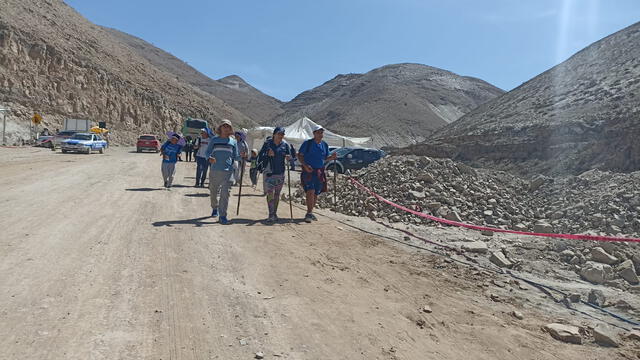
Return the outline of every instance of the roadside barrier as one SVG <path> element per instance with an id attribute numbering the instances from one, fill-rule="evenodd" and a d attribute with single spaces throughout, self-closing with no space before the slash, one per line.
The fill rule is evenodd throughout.
<path id="1" fill-rule="evenodd" d="M 355 186 L 363 191 L 368 193 L 378 200 L 396 208 L 420 217 L 441 223 L 449 225 L 467 228 L 482 231 L 489 231 L 501 233 L 507 233 L 520 235 L 533 236 L 568 239 L 573 240 L 601 241 L 608 242 L 631 242 L 640 243 L 640 238 L 631 238 L 604 236 L 587 235 L 579 234 L 564 234 L 540 233 L 511 230 L 476 225 L 454 221 L 434 216 L 410 209 L 406 207 L 395 203 L 374 192 L 352 177 L 349 177 L 350 182 Z"/>

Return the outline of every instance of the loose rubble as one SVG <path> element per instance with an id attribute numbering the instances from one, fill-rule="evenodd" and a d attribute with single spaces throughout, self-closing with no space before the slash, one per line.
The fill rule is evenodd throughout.
<path id="1" fill-rule="evenodd" d="M 582 337 L 580 333 L 580 329 L 575 326 L 556 323 L 552 323 L 544 326 L 543 329 L 547 332 L 554 338 L 561 341 L 569 343 L 578 344 L 582 344 Z"/>
<path id="2" fill-rule="evenodd" d="M 450 220 L 503 229 L 543 233 L 565 233 L 633 237 L 640 238 L 640 172 L 625 174 L 591 170 L 578 175 L 555 178 L 539 176 L 529 180 L 505 172 L 474 168 L 451 160 L 412 155 L 387 157 L 350 175 L 386 199 L 411 209 Z M 494 239 L 494 232 L 484 231 L 458 245 L 466 252 L 483 255 L 498 267 L 517 269 L 521 264 L 522 257 L 533 259 L 543 258 L 554 264 L 551 268 L 569 269 L 585 281 L 595 284 L 627 289 L 640 284 L 640 248 L 639 244 L 564 240 L 558 239 L 550 240 L 535 238 L 528 244 L 518 244 L 518 258 L 487 245 Z M 329 181 L 329 195 L 319 197 L 318 206 L 349 215 L 368 217 L 376 220 L 407 225 L 440 225 L 383 203 L 349 183 L 347 177 L 341 174 L 338 178 L 337 201 L 334 205 L 333 182 Z M 304 195 L 299 188 L 294 197 L 302 203 Z"/>

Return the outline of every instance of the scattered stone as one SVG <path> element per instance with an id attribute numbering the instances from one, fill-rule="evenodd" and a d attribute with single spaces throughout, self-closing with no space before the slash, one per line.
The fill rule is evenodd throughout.
<path id="1" fill-rule="evenodd" d="M 513 264 L 501 251 L 497 251 L 492 253 L 489 259 L 492 263 L 500 267 L 505 268 L 510 268 L 514 265 Z"/>
<path id="2" fill-rule="evenodd" d="M 609 265 L 614 264 L 618 262 L 618 259 L 615 257 L 606 252 L 602 247 L 594 247 L 591 251 L 591 258 L 593 261 Z"/>
<path id="3" fill-rule="evenodd" d="M 545 177 L 541 176 L 536 176 L 529 184 L 529 191 L 533 192 L 534 191 L 541 187 L 545 182 Z"/>
<path id="4" fill-rule="evenodd" d="M 486 236 L 493 236 L 494 234 L 494 232 L 489 230 L 482 230 L 481 233 L 481 235 Z"/>
<path id="5" fill-rule="evenodd" d="M 450 212 L 444 217 L 448 220 L 459 222 L 462 222 L 462 219 L 458 213 L 454 211 L 455 212 Z"/>
<path id="6" fill-rule="evenodd" d="M 513 230 L 519 231 L 523 231 L 523 232 L 528 230 L 527 226 L 524 224 L 520 223 L 513 225 Z"/>
<path id="7" fill-rule="evenodd" d="M 511 315 L 514 317 L 519 320 L 523 320 L 524 319 L 524 315 L 521 313 L 517 311 L 513 311 L 512 310 Z"/>
<path id="8" fill-rule="evenodd" d="M 640 279 L 639 279 L 637 274 L 632 260 L 626 260 L 619 265 L 616 269 L 617 273 L 626 281 L 633 285 L 640 283 Z"/>
<path id="9" fill-rule="evenodd" d="M 593 329 L 593 333 L 595 342 L 603 346 L 615 347 L 619 347 L 619 342 L 617 338 L 612 329 L 607 326 L 603 325 L 598 325 Z"/>
<path id="10" fill-rule="evenodd" d="M 501 302 L 501 301 L 500 297 L 496 294 L 492 294 L 494 293 L 490 294 L 490 297 L 492 301 L 497 302 Z"/>
<path id="11" fill-rule="evenodd" d="M 640 330 L 632 330 L 627 336 L 628 339 L 635 341 L 640 341 Z"/>
<path id="12" fill-rule="evenodd" d="M 432 313 L 432 310 L 430 306 L 426 305 L 422 308 L 422 310 L 423 312 L 428 313 Z"/>
<path id="13" fill-rule="evenodd" d="M 606 300 L 606 298 L 604 294 L 601 290 L 595 289 L 593 289 L 589 292 L 587 302 L 601 307 L 605 304 Z"/>
<path id="14" fill-rule="evenodd" d="M 424 329 L 426 325 L 426 324 L 425 320 L 421 319 L 419 319 L 416 321 L 416 325 L 422 329 Z"/>
<path id="15" fill-rule="evenodd" d="M 258 359 L 264 359 L 264 353 L 260 351 L 259 351 L 255 353 L 255 358 Z"/>
<path id="16" fill-rule="evenodd" d="M 248 341 L 247 340 L 243 338 L 244 339 L 240 339 L 239 342 L 240 346 L 244 346 L 248 345 Z"/>
<path id="17" fill-rule="evenodd" d="M 577 303 L 580 302 L 581 298 L 581 294 L 577 293 L 570 293 L 568 297 L 569 301 L 573 303 Z"/>
<path id="18" fill-rule="evenodd" d="M 488 252 L 488 248 L 487 244 L 482 241 L 473 241 L 475 242 L 466 243 L 462 245 L 462 249 L 469 252 L 476 253 L 486 253 Z"/>
<path id="19" fill-rule="evenodd" d="M 544 222 L 539 222 L 534 225 L 534 229 L 533 231 L 537 233 L 542 233 L 546 234 L 553 233 L 553 227 L 551 224 Z"/>
<path id="20" fill-rule="evenodd" d="M 544 326 L 543 329 L 551 335 L 551 336 L 557 340 L 569 343 L 578 344 L 582 344 L 582 338 L 580 334 L 579 328 L 575 326 L 556 323 L 552 323 Z"/>

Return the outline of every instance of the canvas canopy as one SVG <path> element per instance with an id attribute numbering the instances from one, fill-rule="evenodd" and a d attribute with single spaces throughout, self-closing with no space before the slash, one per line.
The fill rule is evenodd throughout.
<path id="1" fill-rule="evenodd" d="M 304 141 L 313 137 L 312 127 L 317 124 L 307 117 L 303 117 L 292 124 L 285 127 L 285 140 L 289 143 L 294 145 L 297 150 Z M 325 129 L 324 134 L 324 141 L 330 146 L 342 147 L 347 146 L 363 146 L 371 139 L 368 137 L 360 137 L 362 138 L 344 136 L 337 134 Z M 248 131 L 247 142 L 250 148 L 255 148 L 259 149 L 262 145 L 265 139 L 273 134 L 274 127 L 256 127 Z"/>

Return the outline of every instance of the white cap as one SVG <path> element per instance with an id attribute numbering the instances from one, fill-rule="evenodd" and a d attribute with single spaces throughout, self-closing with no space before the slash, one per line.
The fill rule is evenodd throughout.
<path id="1" fill-rule="evenodd" d="M 320 130 L 324 130 L 324 128 L 320 125 L 318 124 L 314 124 L 312 128 L 312 132 L 315 132 Z"/>

